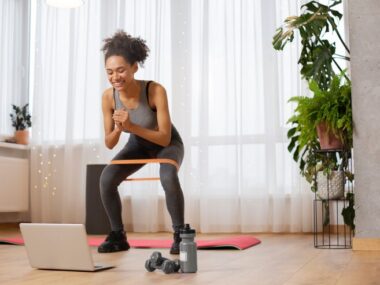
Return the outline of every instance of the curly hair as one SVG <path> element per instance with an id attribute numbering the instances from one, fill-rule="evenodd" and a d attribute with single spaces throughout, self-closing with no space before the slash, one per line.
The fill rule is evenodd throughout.
<path id="1" fill-rule="evenodd" d="M 137 62 L 142 65 L 147 57 L 150 50 L 146 44 L 146 41 L 138 37 L 133 37 L 122 30 L 118 30 L 112 37 L 104 39 L 104 44 L 101 50 L 103 51 L 105 61 L 111 56 L 115 55 L 123 57 L 128 63 L 132 65 Z"/>

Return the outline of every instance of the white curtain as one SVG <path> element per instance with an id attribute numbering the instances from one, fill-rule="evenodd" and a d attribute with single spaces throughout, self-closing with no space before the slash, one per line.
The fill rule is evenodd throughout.
<path id="1" fill-rule="evenodd" d="M 5 139 L 14 135 L 14 128 L 11 123 L 10 114 L 12 111 L 12 104 L 22 106 L 28 102 L 28 73 L 29 37 L 29 1 L 19 0 L 2 0 L 0 3 L 0 37 L 1 41 L 0 48 L 0 142 L 3 142 Z M 0 212 L 0 222 L 11 222 L 28 219 L 28 213 L 14 213 Z M 5 185 L 0 180 L 0 192 L 4 190 Z M 8 148 L 3 148 L 2 151 L 6 152 Z M 11 153 L 13 151 L 8 149 Z"/>
<path id="2" fill-rule="evenodd" d="M 216 1 L 191 1 L 191 7 L 182 7 L 181 15 L 186 13 L 191 23 L 190 34 L 185 40 L 192 52 L 190 64 L 184 63 L 190 70 L 182 77 L 177 73 L 177 84 L 185 86 L 183 93 L 186 99 L 182 112 L 187 112 L 188 116 L 182 116 L 179 120 L 185 126 L 189 158 L 185 169 L 189 169 L 189 175 L 185 176 L 188 206 L 188 220 L 195 221 L 198 228 L 205 232 L 248 232 L 267 231 L 272 232 L 311 231 L 311 202 L 310 193 L 298 175 L 298 170 L 287 151 L 286 122 L 292 112 L 287 101 L 290 97 L 302 93 L 297 64 L 298 48 L 294 45 L 282 53 L 277 53 L 272 47 L 271 43 L 274 32 L 286 16 L 298 14 L 299 4 L 295 1 Z M 183 49 L 183 54 L 176 61 L 187 58 Z M 176 29 L 185 29 L 176 23 Z"/>
<path id="3" fill-rule="evenodd" d="M 291 106 L 286 102 L 291 96 L 303 94 L 297 63 L 299 51 L 296 43 L 280 54 L 272 49 L 271 41 L 275 30 L 286 16 L 298 14 L 299 1 L 202 0 L 186 1 L 171 0 L 151 1 L 105 1 L 95 0 L 87 1 L 83 7 L 72 10 L 64 10 L 47 7 L 44 1 L 36 1 L 35 53 L 33 100 L 32 197 L 32 221 L 67 222 L 84 222 L 86 164 L 107 163 L 128 138 L 125 134 L 115 151 L 106 150 L 103 141 L 101 106 L 101 93 L 108 85 L 104 71 L 104 63 L 100 49 L 103 39 L 119 29 L 146 39 L 151 51 L 149 58 L 137 74 L 136 78 L 157 80 L 167 88 L 173 122 L 179 130 L 185 142 L 185 158 L 179 174 L 185 197 L 186 221 L 201 232 L 294 232 L 311 231 L 312 219 L 312 194 L 299 175 L 297 166 L 287 151 L 286 122 L 291 113 Z M 124 204 L 123 217 L 127 230 L 142 231 L 171 230 L 171 223 L 165 207 L 163 190 L 157 182 L 122 183 L 119 190 Z M 158 174 L 157 167 L 151 166 L 142 170 L 138 175 Z"/>
<path id="4" fill-rule="evenodd" d="M 11 112 L 11 105 L 25 105 L 28 101 L 28 74 L 29 32 L 28 28 L 29 10 L 29 1 L 19 0 L 2 0 L 0 3 L 0 36 L 1 40 L 0 57 L 0 135 L 13 135 L 13 129 L 9 115 Z"/>

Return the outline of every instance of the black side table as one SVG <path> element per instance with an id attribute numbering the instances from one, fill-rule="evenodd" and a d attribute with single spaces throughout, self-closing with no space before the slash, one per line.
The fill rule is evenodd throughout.
<path id="1" fill-rule="evenodd" d="M 100 195 L 99 182 L 101 173 L 107 164 L 92 164 L 88 165 L 87 164 L 86 179 L 86 230 L 88 234 L 108 234 L 111 230 L 108 218 L 102 203 Z"/>
<path id="2" fill-rule="evenodd" d="M 316 189 L 313 210 L 314 208 L 314 247 L 322 249 L 348 249 L 352 248 L 352 241 L 353 231 L 350 226 L 345 224 L 342 209 L 348 207 L 350 202 L 347 198 L 348 195 L 353 195 L 353 183 L 344 176 L 343 188 L 344 192 L 342 197 L 333 197 L 332 184 L 329 174 L 326 175 L 327 197 L 322 198 L 318 196 L 318 190 L 321 188 L 317 181 L 318 172 L 316 168 L 314 179 L 316 185 Z M 329 160 L 337 160 L 342 166 L 341 171 L 353 173 L 351 150 L 339 149 L 333 149 L 329 150 L 316 150 L 313 155 L 317 155 L 321 158 Z M 335 224 L 329 223 L 331 218 Z"/>

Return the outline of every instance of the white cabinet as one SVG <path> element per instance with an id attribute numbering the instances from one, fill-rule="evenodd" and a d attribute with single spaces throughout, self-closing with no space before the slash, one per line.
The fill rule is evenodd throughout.
<path id="1" fill-rule="evenodd" d="M 0 212 L 25 212 L 29 210 L 29 147 L 27 146 L 4 143 L 0 143 Z"/>

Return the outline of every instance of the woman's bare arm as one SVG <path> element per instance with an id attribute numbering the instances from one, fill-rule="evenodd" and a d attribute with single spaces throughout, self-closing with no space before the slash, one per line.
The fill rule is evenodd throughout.
<path id="1" fill-rule="evenodd" d="M 105 145 L 110 149 L 112 149 L 118 142 L 122 131 L 121 126 L 121 124 L 117 123 L 115 123 L 112 117 L 112 115 L 114 110 L 113 103 L 112 88 L 106 90 L 103 94 L 102 99 L 102 108 L 104 125 L 105 137 Z"/>

